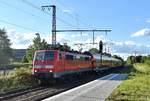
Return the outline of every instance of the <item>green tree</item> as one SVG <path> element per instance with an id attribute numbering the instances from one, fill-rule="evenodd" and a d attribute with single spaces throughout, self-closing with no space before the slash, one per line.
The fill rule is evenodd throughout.
<path id="1" fill-rule="evenodd" d="M 28 63 L 28 60 L 25 54 L 22 59 L 22 63 Z"/>
<path id="2" fill-rule="evenodd" d="M 52 46 L 51 49 L 63 51 L 71 51 L 71 49 L 67 44 L 61 45 L 59 42 L 56 46 Z"/>
<path id="3" fill-rule="evenodd" d="M 135 56 L 129 56 L 127 59 L 127 64 L 129 65 L 133 65 L 135 62 L 136 61 Z"/>
<path id="4" fill-rule="evenodd" d="M 0 64 L 7 64 L 9 61 L 12 55 L 12 49 L 9 47 L 11 46 L 10 39 L 9 40 L 5 29 L 0 29 Z"/>
<path id="5" fill-rule="evenodd" d="M 121 58 L 121 57 L 117 55 L 113 55 L 112 57 L 120 60 L 123 62 L 125 61 Z"/>
<path id="6" fill-rule="evenodd" d="M 28 49 L 27 48 L 26 57 L 29 62 L 33 60 L 33 57 L 36 50 L 39 50 L 50 49 L 50 45 L 43 39 L 42 40 L 40 36 L 37 32 L 36 35 L 37 35 L 33 40 L 33 45 L 30 45 Z"/>
<path id="7" fill-rule="evenodd" d="M 143 62 L 149 65 L 150 65 L 150 56 L 143 56 L 142 61 Z"/>
<path id="8" fill-rule="evenodd" d="M 90 51 L 88 52 L 95 53 L 99 53 L 99 50 L 96 48 L 92 48 L 88 50 Z"/>

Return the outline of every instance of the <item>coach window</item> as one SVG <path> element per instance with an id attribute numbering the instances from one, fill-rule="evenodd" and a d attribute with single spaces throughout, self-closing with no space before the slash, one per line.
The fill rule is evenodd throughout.
<path id="1" fill-rule="evenodd" d="M 80 60 L 80 56 L 78 55 L 76 55 L 75 60 Z"/>
<path id="2" fill-rule="evenodd" d="M 89 61 L 89 57 L 85 57 L 85 60 L 88 61 Z"/>
<path id="3" fill-rule="evenodd" d="M 80 56 L 80 60 L 83 61 L 85 60 L 85 57 L 84 56 Z"/>
<path id="4" fill-rule="evenodd" d="M 61 61 L 62 57 L 62 54 L 60 52 L 59 54 L 59 58 Z"/>
<path id="5" fill-rule="evenodd" d="M 73 60 L 73 55 L 66 55 L 65 58 L 67 60 Z"/>

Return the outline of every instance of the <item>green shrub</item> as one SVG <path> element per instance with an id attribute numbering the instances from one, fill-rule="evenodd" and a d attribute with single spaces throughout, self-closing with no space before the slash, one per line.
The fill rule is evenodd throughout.
<path id="1" fill-rule="evenodd" d="M 10 89 L 14 89 L 15 88 L 15 84 L 14 86 L 13 81 L 11 77 L 2 77 L 1 75 L 0 82 L 0 92 L 2 93 Z M 17 86 L 16 85 L 16 87 L 17 87 Z"/>
<path id="2" fill-rule="evenodd" d="M 150 74 L 150 65 L 145 63 L 144 64 L 142 63 L 137 63 L 132 66 L 137 70 L 137 71 L 142 73 L 146 73 Z"/>
<path id="3" fill-rule="evenodd" d="M 34 84 L 33 80 L 34 81 L 32 77 L 31 70 L 30 68 L 18 68 L 14 70 L 11 74 L 11 75 L 14 80 L 16 84 L 23 85 L 33 85 Z"/>
<path id="4" fill-rule="evenodd" d="M 143 62 L 149 65 L 150 65 L 150 56 L 146 56 L 148 57 L 144 57 L 143 61 L 145 61 Z"/>
<path id="5" fill-rule="evenodd" d="M 29 62 L 25 54 L 22 59 L 22 63 L 28 63 Z"/>
<path id="6" fill-rule="evenodd" d="M 9 66 L 13 68 L 28 68 L 32 67 L 32 64 L 30 63 L 23 63 L 19 62 L 15 62 L 9 65 Z"/>
<path id="7" fill-rule="evenodd" d="M 0 79 L 0 92 L 2 92 L 14 89 L 19 89 L 26 88 L 30 87 L 37 86 L 38 83 L 36 81 L 32 76 L 31 72 L 31 68 L 18 68 L 14 70 L 10 73 L 10 74 L 6 76 L 2 76 L 1 74 Z"/>

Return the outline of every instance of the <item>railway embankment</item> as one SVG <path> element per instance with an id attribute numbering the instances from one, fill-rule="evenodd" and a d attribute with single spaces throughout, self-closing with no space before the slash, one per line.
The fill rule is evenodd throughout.
<path id="1" fill-rule="evenodd" d="M 129 71 L 131 71 L 129 74 L 128 79 L 125 80 L 121 85 L 116 88 L 113 92 L 106 100 L 107 101 L 149 101 L 150 99 L 150 85 L 149 87 L 150 83 L 150 65 L 145 63 L 135 63 L 137 64 L 133 64 L 133 65 L 130 69 Z"/>
<path id="2" fill-rule="evenodd" d="M 6 75 L 0 74 L 0 95 L 4 94 L 6 92 L 16 91 L 16 89 L 18 90 L 23 89 L 30 88 L 34 86 L 37 86 L 37 84 L 35 80 L 32 76 L 31 72 L 31 68 L 25 68 L 21 67 L 23 68 L 17 68 L 11 71 Z"/>

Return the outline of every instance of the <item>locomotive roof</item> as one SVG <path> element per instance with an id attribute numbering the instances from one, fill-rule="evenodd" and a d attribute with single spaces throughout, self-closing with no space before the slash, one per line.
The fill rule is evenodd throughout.
<path id="1" fill-rule="evenodd" d="M 83 53 L 76 51 L 66 51 L 54 50 L 38 50 L 35 52 L 42 52 L 47 51 L 60 52 L 64 52 L 68 54 L 69 55 L 77 55 L 84 56 L 91 57 L 91 55 Z"/>

